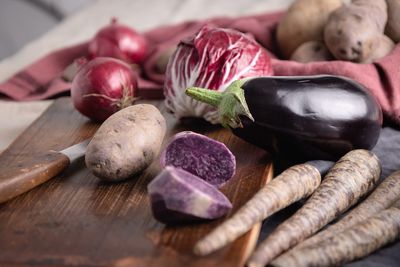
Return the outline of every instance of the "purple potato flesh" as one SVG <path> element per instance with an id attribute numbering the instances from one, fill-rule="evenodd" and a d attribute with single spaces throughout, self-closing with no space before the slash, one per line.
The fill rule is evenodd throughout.
<path id="1" fill-rule="evenodd" d="M 188 131 L 187 131 L 176 134 L 161 155 L 161 166 L 164 167 L 170 165 L 183 169 L 199 177 L 209 183 L 217 187 L 221 186 L 226 182 L 233 177 L 235 173 L 236 163 L 235 157 L 227 147 L 222 143 L 203 135 Z"/>
<path id="2" fill-rule="evenodd" d="M 150 196 L 152 211 L 155 218 L 159 221 L 166 224 L 177 224 L 201 221 L 215 219 L 223 216 L 230 211 L 232 205 L 228 198 L 217 189 L 198 177 L 184 170 L 171 166 L 167 166 L 148 186 L 148 192 Z"/>

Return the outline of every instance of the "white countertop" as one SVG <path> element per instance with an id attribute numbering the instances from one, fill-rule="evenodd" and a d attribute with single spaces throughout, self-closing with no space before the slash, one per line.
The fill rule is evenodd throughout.
<path id="1" fill-rule="evenodd" d="M 27 45 L 13 56 L 0 61 L 0 82 L 5 80 L 28 64 L 42 57 L 51 51 L 81 42 L 89 40 L 101 26 L 108 24 L 112 17 L 117 17 L 121 23 L 127 24 L 140 31 L 146 30 L 160 25 L 176 23 L 187 20 L 202 19 L 219 16 L 236 16 L 260 13 L 285 9 L 292 0 L 172 0 L 118 0 L 114 1 L 104 0 L 98 0 L 67 18 L 52 30 Z M 0 152 L 4 149 L 46 109 L 53 102 L 50 100 L 29 102 L 0 101 Z"/>

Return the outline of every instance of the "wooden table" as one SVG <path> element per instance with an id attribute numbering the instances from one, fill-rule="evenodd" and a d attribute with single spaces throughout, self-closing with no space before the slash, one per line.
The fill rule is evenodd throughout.
<path id="1" fill-rule="evenodd" d="M 120 183 L 110 183 L 99 181 L 85 166 L 82 157 L 61 174 L 47 182 L 40 185 L 38 179 L 31 179 L 28 184 L 39 184 L 36 188 L 7 202 L 0 204 L 0 266 L 82 266 L 181 267 L 193 266 L 200 267 L 242 267 L 257 241 L 261 224 L 258 224 L 246 234 L 228 246 L 206 257 L 195 256 L 192 252 L 195 242 L 210 231 L 225 219 L 207 222 L 169 227 L 157 222 L 152 215 L 146 186 L 160 171 L 159 160 L 155 160 L 149 168 L 142 174 Z M 0 166 L 5 166 L 0 172 L 0 187 L 8 183 L 7 171 L 14 169 L 18 170 L 29 167 L 26 163 L 40 158 L 48 150 L 59 150 L 81 141 L 93 135 L 99 125 L 90 121 L 75 110 L 69 98 L 60 98 L 4 152 L 0 156 Z M 227 129 L 200 121 L 184 124 L 178 123 L 166 110 L 162 101 L 145 101 L 158 107 L 167 121 L 167 135 L 164 144 L 176 133 L 185 130 L 190 130 L 198 132 L 225 143 L 236 157 L 236 175 L 222 187 L 222 192 L 232 201 L 233 209 L 228 217 L 242 205 L 272 178 L 272 168 L 270 156 L 266 151 L 251 145 L 236 137 Z M 19 184 L 17 190 L 24 188 Z"/>

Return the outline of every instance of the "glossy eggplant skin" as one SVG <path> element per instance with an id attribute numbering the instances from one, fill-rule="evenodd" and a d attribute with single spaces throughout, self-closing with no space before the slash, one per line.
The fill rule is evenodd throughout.
<path id="1" fill-rule="evenodd" d="M 318 159 L 329 160 L 336 160 L 349 151 L 356 148 L 372 149 L 375 145 L 379 136 L 382 123 L 382 113 L 380 107 L 373 96 L 360 84 L 348 78 L 333 76 L 319 76 L 267 77 L 250 78 L 242 86 L 249 109 L 255 121 L 242 117 L 243 128 L 232 129 L 234 133 L 249 142 L 266 149 L 276 154 L 280 154 L 299 162 Z"/>

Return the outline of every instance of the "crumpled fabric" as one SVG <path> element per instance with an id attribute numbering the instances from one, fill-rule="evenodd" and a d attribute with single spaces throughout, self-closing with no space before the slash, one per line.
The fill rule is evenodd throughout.
<path id="1" fill-rule="evenodd" d="M 232 28 L 253 35 L 255 39 L 268 50 L 272 58 L 272 67 L 276 76 L 325 74 L 340 75 L 354 79 L 364 85 L 375 96 L 382 108 L 385 118 L 399 127 L 400 120 L 400 44 L 388 55 L 371 64 L 362 64 L 343 61 L 330 61 L 306 63 L 301 63 L 279 59 L 279 53 L 275 40 L 275 35 L 277 23 L 284 13 L 277 12 L 258 15 L 233 18 L 226 17 L 209 19 L 204 21 L 189 21 L 174 25 L 162 26 L 143 33 L 149 41 L 150 51 L 146 61 L 141 67 L 140 72 L 138 96 L 145 99 L 163 98 L 163 90 L 164 75 L 157 72 L 156 61 L 168 49 L 177 45 L 179 41 L 193 34 L 206 24 L 218 27 Z M 63 70 L 77 58 L 87 56 L 87 43 L 77 45 L 53 52 L 31 64 L 0 85 L 0 93 L 9 98 L 20 101 L 46 99 L 68 91 L 71 85 L 60 77 Z"/>

